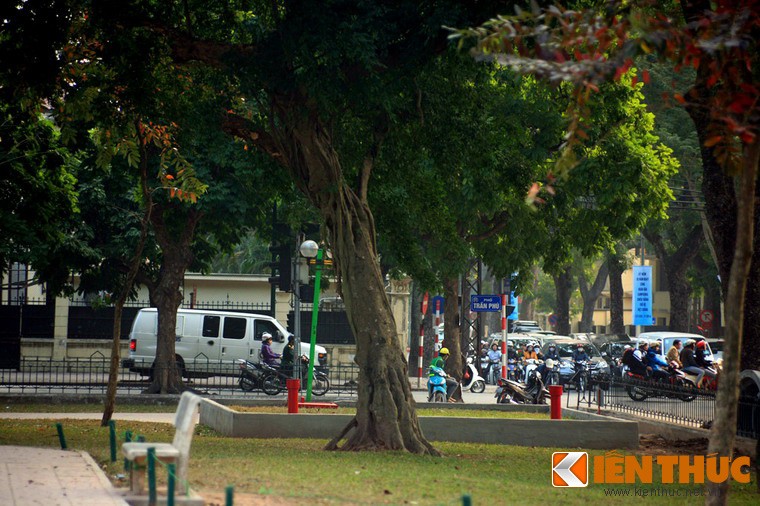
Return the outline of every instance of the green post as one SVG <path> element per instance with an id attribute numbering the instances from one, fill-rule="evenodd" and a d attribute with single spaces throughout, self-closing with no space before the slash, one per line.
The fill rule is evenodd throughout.
<path id="1" fill-rule="evenodd" d="M 311 401 L 313 377 L 313 372 L 315 360 L 316 334 L 317 330 L 318 316 L 320 295 L 321 279 L 323 263 L 323 250 L 320 248 L 317 253 L 316 262 L 314 297 L 312 309 L 312 319 L 310 341 L 309 363 L 307 379 L 307 394 L 306 398 L 307 402 Z"/>
<path id="2" fill-rule="evenodd" d="M 60 444 L 61 448 L 61 449 L 66 450 L 67 446 L 65 437 L 62 424 L 60 423 L 56 423 L 56 426 Z"/>
<path id="3" fill-rule="evenodd" d="M 175 486 L 175 469 L 176 467 L 174 463 L 168 463 L 167 466 L 168 475 L 167 484 L 167 506 L 174 506 Z"/>
<path id="4" fill-rule="evenodd" d="M 117 457 L 116 450 L 116 435 L 115 420 L 109 420 L 109 436 L 110 448 L 111 462 L 116 462 Z"/>
<path id="5" fill-rule="evenodd" d="M 472 505 L 471 496 L 467 495 L 463 495 L 462 498 L 462 505 L 465 506 L 470 506 Z"/>
<path id="6" fill-rule="evenodd" d="M 147 449 L 147 475 L 149 495 L 148 505 L 155 506 L 157 502 L 156 480 L 155 463 L 156 458 L 155 453 L 155 448 L 152 447 Z"/>
<path id="7" fill-rule="evenodd" d="M 231 485 L 226 487 L 225 492 L 225 506 L 233 506 L 233 500 L 234 486 Z"/>

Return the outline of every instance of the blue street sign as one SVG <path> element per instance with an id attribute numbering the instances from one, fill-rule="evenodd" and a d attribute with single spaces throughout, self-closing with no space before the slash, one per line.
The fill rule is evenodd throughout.
<path id="1" fill-rule="evenodd" d="M 501 296 L 497 295 L 471 295 L 471 305 L 470 310 L 474 312 L 497 312 L 501 311 Z"/>

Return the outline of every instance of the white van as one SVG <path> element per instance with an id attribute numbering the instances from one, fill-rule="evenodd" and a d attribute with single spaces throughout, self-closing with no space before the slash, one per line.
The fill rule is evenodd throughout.
<path id="1" fill-rule="evenodd" d="M 235 374 L 237 370 L 236 359 L 245 359 L 251 362 L 259 363 L 263 332 L 269 332 L 273 337 L 272 350 L 277 353 L 282 353 L 288 333 L 275 318 L 264 315 L 207 310 L 179 309 L 177 313 L 175 346 L 176 360 L 182 375 L 188 377 L 221 374 Z M 122 360 L 122 366 L 143 375 L 150 375 L 155 358 L 157 345 L 157 308 L 146 308 L 139 311 L 135 318 L 130 335 L 129 358 Z M 327 356 L 324 346 L 315 346 L 316 365 L 326 366 Z M 302 342 L 300 346 L 300 353 L 309 357 L 310 345 Z"/>

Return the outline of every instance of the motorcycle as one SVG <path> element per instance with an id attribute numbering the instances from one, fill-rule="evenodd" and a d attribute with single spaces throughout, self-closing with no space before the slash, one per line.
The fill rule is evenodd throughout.
<path id="1" fill-rule="evenodd" d="M 716 375 L 713 377 L 711 377 L 706 374 L 703 376 L 702 383 L 702 388 L 706 390 L 717 391 L 718 383 L 719 371 L 714 367 L 704 368 Z M 689 379 L 691 383 L 696 384 L 697 375 L 689 373 L 684 371 L 683 373 L 685 377 Z"/>
<path id="2" fill-rule="evenodd" d="M 507 366 L 507 376 L 509 380 L 515 381 L 519 381 L 521 377 L 521 370 L 518 363 L 516 359 L 509 359 Z"/>
<path id="3" fill-rule="evenodd" d="M 262 390 L 269 395 L 276 395 L 287 389 L 286 381 L 292 378 L 292 371 L 280 369 L 262 363 L 261 366 L 265 374 L 262 380 Z M 312 394 L 319 396 L 325 395 L 329 390 L 330 384 L 326 373 L 322 370 L 318 368 L 314 368 L 312 382 Z M 307 383 L 308 365 L 308 357 L 302 355 L 300 369 L 301 388 L 306 388 Z"/>
<path id="4" fill-rule="evenodd" d="M 486 385 L 485 381 L 479 374 L 473 363 L 472 357 L 467 357 L 467 366 L 466 371 L 463 377 L 462 387 L 465 391 L 467 389 L 474 393 L 480 393 L 484 392 Z"/>
<path id="5" fill-rule="evenodd" d="M 560 385 L 560 364 L 559 360 L 548 359 L 545 361 L 546 369 L 546 386 L 555 385 Z"/>
<path id="6" fill-rule="evenodd" d="M 489 384 L 497 384 L 498 380 L 500 376 L 501 362 L 500 360 L 489 360 L 489 365 L 487 377 Z"/>
<path id="7" fill-rule="evenodd" d="M 250 362 L 244 359 L 237 359 L 238 366 L 240 370 L 240 373 L 238 382 L 240 387 L 243 391 L 249 392 L 258 389 L 263 389 L 263 378 L 267 375 L 262 365 Z"/>
<path id="8" fill-rule="evenodd" d="M 546 404 L 546 398 L 550 395 L 544 385 L 540 374 L 534 370 L 529 374 L 527 384 L 523 384 L 518 382 L 503 378 L 499 380 L 499 385 L 497 388 L 495 396 L 498 403 L 509 404 Z"/>
<path id="9" fill-rule="evenodd" d="M 430 373 L 427 386 L 428 390 L 428 402 L 440 402 L 444 403 L 448 401 L 446 379 L 447 375 L 443 369 L 435 366 L 430 366 L 429 371 Z"/>
<path id="10" fill-rule="evenodd" d="M 542 361 L 535 359 L 527 359 L 525 362 L 522 373 L 524 378 L 528 379 L 533 372 L 538 368 Z"/>
<path id="11" fill-rule="evenodd" d="M 667 376 L 662 376 L 655 378 L 646 378 L 627 369 L 624 371 L 624 381 L 634 383 L 625 387 L 626 392 L 631 399 L 638 402 L 642 401 L 648 398 L 661 397 L 678 399 L 684 402 L 691 402 L 696 398 L 696 394 L 690 391 L 696 389 L 695 381 L 682 371 L 670 364 L 667 369 Z"/>

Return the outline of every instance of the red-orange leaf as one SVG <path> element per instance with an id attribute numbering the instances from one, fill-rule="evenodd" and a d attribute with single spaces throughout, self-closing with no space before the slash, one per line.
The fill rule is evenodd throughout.
<path id="1" fill-rule="evenodd" d="M 723 136 L 717 135 L 719 136 L 714 136 L 708 139 L 704 142 L 704 146 L 706 147 L 710 147 L 714 146 L 719 143 L 723 140 Z"/>

